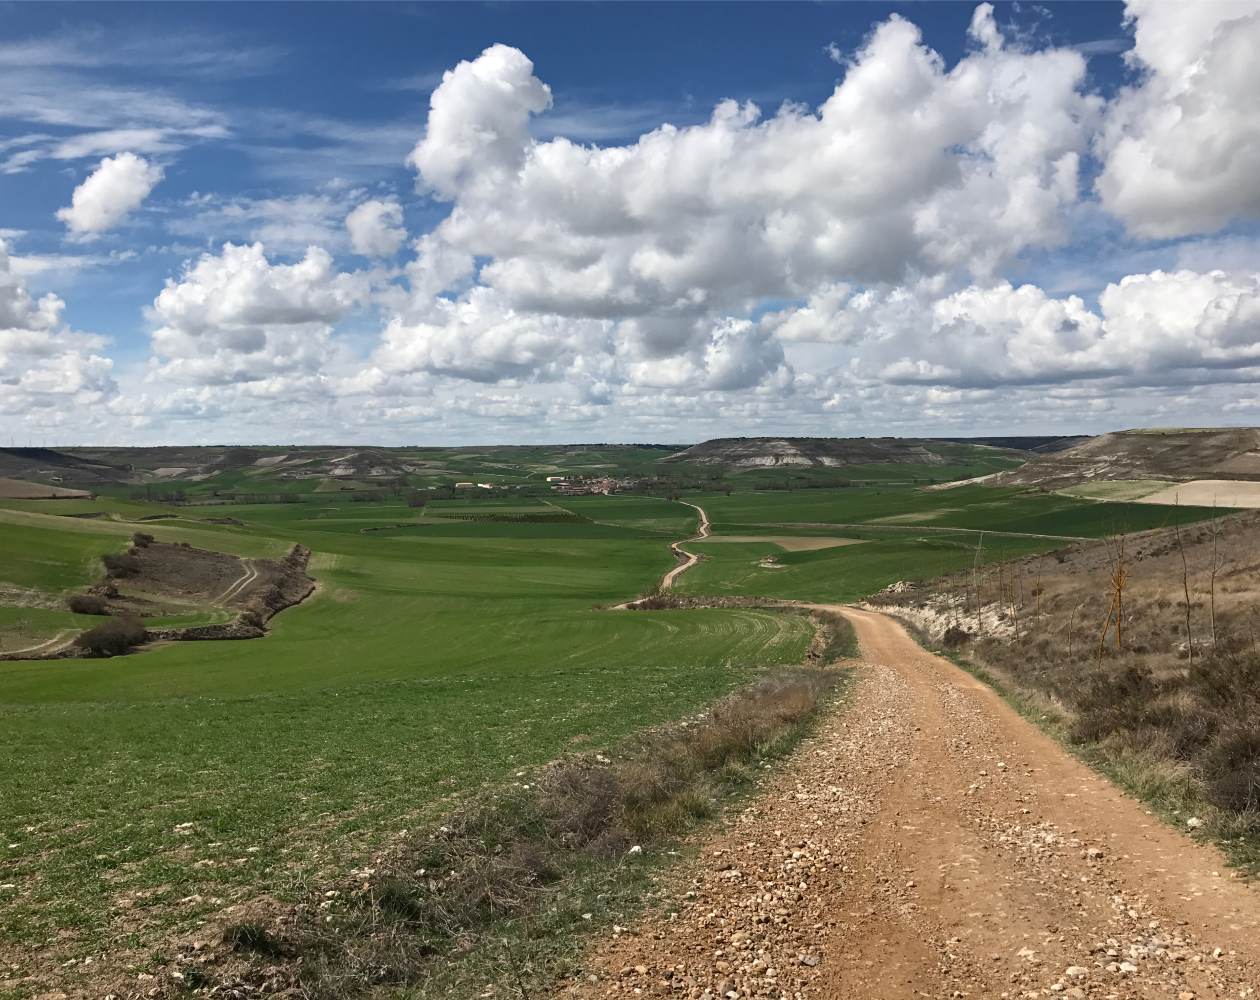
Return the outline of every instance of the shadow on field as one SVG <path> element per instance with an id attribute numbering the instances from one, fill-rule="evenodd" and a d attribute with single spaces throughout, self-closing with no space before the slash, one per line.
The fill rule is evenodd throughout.
<path id="1" fill-rule="evenodd" d="M 346 882 L 314 893 L 281 921 L 277 939 L 267 938 L 271 957 L 283 950 L 303 995 L 314 1000 L 346 996 L 382 986 L 463 982 L 457 964 L 516 979 L 517 988 L 549 982 L 571 970 L 562 953 L 581 938 L 575 932 L 601 923 L 580 910 L 605 897 L 593 889 L 621 886 L 635 879 L 645 849 L 661 847 L 720 810 L 724 799 L 751 785 L 763 760 L 787 753 L 802 736 L 818 706 L 848 672 L 835 669 L 804 669 L 763 679 L 737 691 L 693 719 L 648 729 L 604 756 L 595 754 L 553 764 L 540 774 L 484 794 L 444 818 L 443 826 L 413 833 L 393 855 Z M 250 949 L 238 927 L 226 930 L 239 949 Z M 260 967 L 261 953 L 253 960 L 252 976 L 276 974 Z M 522 967 L 515 958 L 514 945 L 532 955 Z M 252 969 L 238 971 L 238 982 L 249 983 Z"/>

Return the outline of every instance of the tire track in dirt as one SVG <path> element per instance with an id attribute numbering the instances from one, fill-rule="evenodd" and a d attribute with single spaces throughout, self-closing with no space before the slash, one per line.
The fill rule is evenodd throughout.
<path id="1" fill-rule="evenodd" d="M 664 996 L 735 1000 L 744 997 L 902 998 L 929 997 L 1215 998 L 1260 996 L 1260 893 L 1231 876 L 1219 851 L 1170 829 L 1019 716 L 989 689 L 953 665 L 922 650 L 893 619 L 848 608 L 819 606 L 845 614 L 856 626 L 864 662 L 848 707 L 837 706 L 757 799 L 706 843 L 700 857 L 660 876 L 660 912 L 615 930 L 595 946 L 590 978 L 562 990 L 569 997 Z"/>
<path id="2" fill-rule="evenodd" d="M 239 594 L 244 588 L 257 579 L 259 572 L 254 563 L 248 562 L 243 576 L 229 586 L 219 598 L 217 603 L 225 604 Z"/>

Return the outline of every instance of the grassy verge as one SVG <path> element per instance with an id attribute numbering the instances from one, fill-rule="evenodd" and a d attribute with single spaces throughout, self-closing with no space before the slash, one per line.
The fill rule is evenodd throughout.
<path id="1" fill-rule="evenodd" d="M 653 871 L 686 851 L 678 840 L 754 790 L 763 770 L 792 751 L 812 726 L 822 705 L 848 686 L 848 671 L 799 670 L 762 677 L 691 718 L 642 730 L 605 754 L 584 754 L 537 769 L 525 769 L 400 840 L 350 877 L 316 886 L 290 916 L 273 924 L 228 927 L 225 939 L 237 943 L 238 959 L 225 973 L 228 983 L 261 985 L 282 958 L 291 981 L 309 997 L 343 997 L 381 987 L 405 988 L 410 996 L 474 996 L 491 984 L 505 985 L 527 996 L 566 978 L 587 974 L 580 963 L 590 933 L 633 918 L 646 907 L 678 905 L 655 886 Z"/>
<path id="2" fill-rule="evenodd" d="M 1260 877 L 1260 813 L 1255 808 L 1240 811 L 1221 808 L 1209 800 L 1205 783 L 1188 762 L 1172 758 L 1157 740 L 1134 739 L 1131 734 L 1116 730 L 1097 739 L 1082 738 L 1074 714 L 1047 694 L 1022 684 L 999 666 L 979 662 L 959 650 L 942 647 L 909 622 L 899 619 L 908 632 L 925 650 L 949 660 L 994 690 L 1020 715 L 1046 733 L 1080 761 L 1100 773 L 1148 807 L 1152 815 L 1203 842 L 1212 842 L 1224 853 L 1230 865 L 1247 878 Z"/>

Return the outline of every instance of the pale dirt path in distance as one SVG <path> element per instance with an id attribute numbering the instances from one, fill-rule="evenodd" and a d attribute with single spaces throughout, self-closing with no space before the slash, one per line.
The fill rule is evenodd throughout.
<path id="1" fill-rule="evenodd" d="M 671 543 L 670 548 L 678 557 L 685 557 L 685 561 L 666 573 L 661 582 L 661 590 L 671 589 L 678 576 L 696 564 L 699 560 L 699 555 L 687 551 L 681 548 L 681 543 Z M 694 541 L 706 538 L 710 535 L 711 523 L 705 511 L 700 506 L 684 501 L 678 501 L 693 508 L 699 513 L 699 527 L 696 535 L 685 541 Z"/>
<path id="2" fill-rule="evenodd" d="M 946 661 L 926 653 L 890 618 L 837 606 L 822 606 L 845 614 L 857 629 L 865 664 L 847 710 L 838 706 L 743 814 L 705 844 L 701 857 L 659 877 L 661 911 L 598 943 L 591 961 L 598 977 L 565 987 L 564 997 L 609 996 L 875 998 L 945 997 L 1260 998 L 1260 893 L 1231 876 L 1220 853 L 1168 828 L 1013 712 L 995 693 Z"/>
<path id="3" fill-rule="evenodd" d="M 0 653 L 7 654 L 27 653 L 41 650 L 54 651 L 70 643 L 73 637 L 66 639 L 67 635 L 73 631 L 77 634 L 77 630 L 61 629 L 53 637 L 38 644 L 31 646 L 15 649 L 0 649 Z"/>
<path id="4" fill-rule="evenodd" d="M 248 561 L 243 575 L 227 588 L 216 603 L 223 604 L 238 595 L 241 591 L 258 577 L 258 570 L 252 561 Z"/>

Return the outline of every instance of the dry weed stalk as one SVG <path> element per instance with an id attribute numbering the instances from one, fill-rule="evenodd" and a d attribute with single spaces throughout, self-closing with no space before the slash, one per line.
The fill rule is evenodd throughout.
<path id="1" fill-rule="evenodd" d="M 983 636 L 982 602 L 980 584 L 980 570 L 983 565 L 983 531 L 981 531 L 978 540 L 975 558 L 973 564 L 973 581 L 976 597 L 977 621 L 977 631 L 979 636 Z"/>
<path id="2" fill-rule="evenodd" d="M 1100 638 L 1097 654 L 1097 662 L 1099 667 L 1101 667 L 1102 654 L 1108 629 L 1109 629 L 1112 615 L 1115 609 L 1116 602 L 1114 592 L 1108 610 L 1107 615 Z"/>
<path id="3" fill-rule="evenodd" d="M 1208 531 L 1212 541 L 1212 550 L 1209 574 L 1210 602 L 1210 623 L 1212 648 L 1215 655 L 1218 651 L 1218 641 L 1216 617 L 1215 582 L 1218 574 L 1227 561 L 1224 555 L 1219 549 L 1219 540 L 1221 533 L 1221 523 L 1219 517 L 1215 516 L 1216 505 L 1214 501 L 1213 508 L 1214 516 L 1208 523 Z"/>
<path id="4" fill-rule="evenodd" d="M 1016 639 L 1020 638 L 1018 613 L 1016 603 L 1016 578 L 1015 567 L 1012 566 L 1008 575 L 1009 599 L 1013 625 Z"/>
<path id="5" fill-rule="evenodd" d="M 1034 593 L 1036 602 L 1036 615 L 1038 620 L 1040 620 L 1042 613 L 1040 604 L 1042 592 L 1042 574 L 1044 555 L 1038 555 L 1037 568 L 1036 585 Z"/>
<path id="6" fill-rule="evenodd" d="M 1189 662 L 1193 666 L 1194 651 L 1191 624 L 1191 603 L 1188 582 L 1188 561 L 1186 555 L 1179 522 L 1179 494 L 1174 497 L 1174 530 L 1183 570 L 1182 577 L 1186 614 L 1186 640 Z"/>

